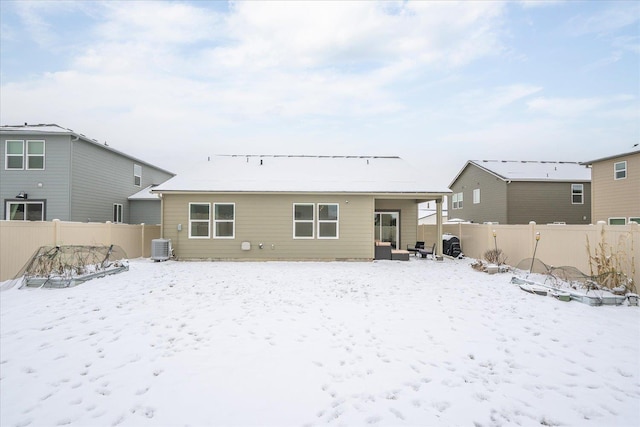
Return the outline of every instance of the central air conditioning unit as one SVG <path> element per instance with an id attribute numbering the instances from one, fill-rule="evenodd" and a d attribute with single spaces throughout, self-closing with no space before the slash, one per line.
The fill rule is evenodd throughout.
<path id="1" fill-rule="evenodd" d="M 166 261 L 172 256 L 171 239 L 153 239 L 151 243 L 151 259 L 157 262 L 160 261 Z"/>

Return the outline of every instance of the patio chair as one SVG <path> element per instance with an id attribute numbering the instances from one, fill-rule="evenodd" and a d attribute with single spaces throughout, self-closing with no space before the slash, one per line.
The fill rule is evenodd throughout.
<path id="1" fill-rule="evenodd" d="M 417 241 L 414 247 L 409 247 L 411 246 L 407 245 L 407 251 L 412 252 L 416 257 L 418 254 L 418 250 L 420 249 L 424 249 L 425 247 L 425 242 L 421 241 Z"/>
<path id="2" fill-rule="evenodd" d="M 435 252 L 436 244 L 434 243 L 431 249 L 418 249 L 418 252 L 422 258 L 428 258 L 430 255 L 431 259 L 435 259 Z"/>

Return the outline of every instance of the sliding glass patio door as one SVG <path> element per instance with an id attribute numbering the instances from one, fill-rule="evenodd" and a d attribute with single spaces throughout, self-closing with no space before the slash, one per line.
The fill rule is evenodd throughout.
<path id="1" fill-rule="evenodd" d="M 399 212 L 375 212 L 374 221 L 374 236 L 376 241 L 389 242 L 391 243 L 392 248 L 397 249 L 399 242 Z"/>

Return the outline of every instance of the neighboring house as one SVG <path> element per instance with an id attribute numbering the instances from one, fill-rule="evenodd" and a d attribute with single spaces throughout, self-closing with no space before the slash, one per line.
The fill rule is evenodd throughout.
<path id="1" fill-rule="evenodd" d="M 437 223 L 437 204 L 433 201 L 422 203 L 419 208 L 419 216 L 418 225 L 433 225 Z M 446 196 L 442 206 L 443 210 L 441 216 L 443 224 L 447 222 L 448 216 L 446 208 Z"/>
<path id="2" fill-rule="evenodd" d="M 129 205 L 129 223 L 134 224 L 144 223 L 147 224 L 161 224 L 161 202 L 159 194 L 153 193 L 150 191 L 157 185 L 150 185 L 142 190 L 128 197 Z"/>
<path id="3" fill-rule="evenodd" d="M 591 205 L 593 222 L 605 221 L 609 224 L 626 224 L 630 222 L 640 222 L 640 150 L 630 152 L 581 163 L 591 168 L 592 183 L 591 188 Z"/>
<path id="4" fill-rule="evenodd" d="M 402 159 L 395 157 L 239 155 L 235 156 L 215 156 L 200 169 L 194 170 L 191 176 L 180 175 L 154 188 L 152 192 L 162 194 L 162 236 L 171 240 L 175 255 L 181 259 L 250 259 L 327 260 L 345 259 L 362 260 L 374 258 L 374 241 L 390 242 L 392 247 L 403 249 L 417 241 L 418 205 L 431 200 L 441 200 L 450 191 L 428 189 L 424 179 L 415 174 Z"/>
<path id="5" fill-rule="evenodd" d="M 576 162 L 530 161 L 469 160 L 452 181 L 449 187 L 453 193 L 450 198 L 448 207 L 449 217 L 477 223 L 491 222 L 505 224 L 526 224 L 532 221 L 541 224 L 551 223 L 586 224 L 591 223 L 591 203 L 590 170 Z"/>
<path id="6" fill-rule="evenodd" d="M 74 131 L 55 125 L 28 125 L 22 126 L 0 126 L 0 151 L 4 157 L 0 169 L 0 199 L 2 203 L 0 220 L 47 220 L 58 219 L 66 221 L 93 222 L 104 222 L 109 221 L 127 223 L 140 222 L 159 222 L 159 202 L 156 206 L 157 212 L 149 216 L 149 212 L 133 215 L 128 197 L 153 184 L 159 184 L 176 175 L 111 148 Z"/>

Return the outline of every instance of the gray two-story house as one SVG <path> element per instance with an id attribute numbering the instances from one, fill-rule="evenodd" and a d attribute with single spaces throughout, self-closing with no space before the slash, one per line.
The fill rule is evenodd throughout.
<path id="1" fill-rule="evenodd" d="M 0 126 L 0 152 L 3 156 L 0 172 L 1 220 L 32 220 L 39 221 L 57 219 L 64 221 L 134 223 L 159 223 L 160 200 L 138 196 L 145 188 L 162 183 L 176 174 L 168 171 L 109 147 L 106 143 L 100 143 L 81 134 L 54 124 L 46 125 L 25 125 L 18 126 Z"/>
<path id="2" fill-rule="evenodd" d="M 449 187 L 453 193 L 448 201 L 448 209 L 449 217 L 477 223 L 526 224 L 532 221 L 540 224 L 555 223 L 578 224 L 589 224 L 591 220 L 591 170 L 576 162 L 479 160 L 469 160 L 452 181 Z"/>

